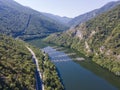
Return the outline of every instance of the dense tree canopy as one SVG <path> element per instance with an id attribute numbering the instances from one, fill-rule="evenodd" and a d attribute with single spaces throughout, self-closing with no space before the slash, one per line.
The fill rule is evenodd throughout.
<path id="1" fill-rule="evenodd" d="M 42 74 L 43 82 L 45 86 L 45 90 L 62 90 L 64 89 L 62 83 L 61 85 L 60 79 L 56 70 L 56 68 L 54 64 L 50 61 L 48 56 L 42 52 L 41 51 L 40 49 L 34 47 L 29 45 L 22 41 L 18 39 L 14 39 L 10 37 L 8 37 L 4 35 L 0 35 L 0 90 L 35 90 L 36 88 L 36 82 L 35 73 L 36 67 L 32 59 L 32 55 L 31 54 L 26 47 L 26 45 L 30 47 L 35 53 L 36 57 L 38 58 L 40 69 Z"/>
<path id="2" fill-rule="evenodd" d="M 29 90 L 35 90 L 35 75 L 34 77 L 35 66 L 32 61 L 31 54 L 29 52 L 24 46 L 23 42 L 16 40 L 13 39 L 9 37 L 3 36 L 5 35 L 0 35 L 0 89 L 3 90 L 22 90 L 26 89 Z"/>

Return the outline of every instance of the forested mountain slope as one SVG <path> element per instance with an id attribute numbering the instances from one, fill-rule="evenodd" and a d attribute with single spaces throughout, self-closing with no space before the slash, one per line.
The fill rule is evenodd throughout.
<path id="1" fill-rule="evenodd" d="M 120 76 L 120 4 L 113 9 L 108 12 L 105 13 L 100 15 L 95 18 L 84 23 L 78 25 L 74 28 L 69 30 L 62 33 L 55 34 L 51 35 L 45 40 L 50 43 L 55 43 L 59 45 L 64 46 L 75 49 L 83 53 L 88 56 L 92 57 L 93 61 L 112 72 L 119 76 Z"/>
<path id="2" fill-rule="evenodd" d="M 67 27 L 61 23 L 54 20 L 48 17 L 47 17 L 41 13 L 27 7 L 25 7 L 19 4 L 12 0 L 0 0 L 0 33 L 1 33 L 14 36 L 15 37 L 21 37 L 23 39 L 29 39 L 39 37 L 44 37 L 50 34 L 55 32 L 59 32 L 67 29 Z"/>
<path id="3" fill-rule="evenodd" d="M 93 18 L 94 18 L 99 15 L 113 8 L 119 4 L 120 4 L 120 1 L 112 1 L 114 2 L 110 2 L 105 5 L 102 7 L 98 9 L 96 9 L 87 13 L 80 15 L 74 18 L 69 22 L 68 23 L 69 25 L 73 27 L 81 23 L 83 23 Z"/>
<path id="4" fill-rule="evenodd" d="M 24 43 L 17 40 L 15 40 L 9 37 L 7 37 L 4 35 L 0 35 L 0 90 L 35 90 L 35 78 L 34 74 L 35 70 L 35 66 L 32 61 L 31 55 L 24 45 Z"/>
<path id="5" fill-rule="evenodd" d="M 16 40 L 10 37 L 5 36 L 0 34 L 0 90 L 36 90 L 36 78 L 35 70 L 36 72 L 36 67 L 32 59 L 32 56 L 28 49 L 27 50 L 26 46 L 29 46 L 34 52 L 38 60 L 41 73 L 42 73 L 43 80 L 42 80 L 45 87 L 45 90 L 63 90 L 64 88 L 61 83 L 57 73 L 55 65 L 50 61 L 48 56 L 43 54 L 39 49 L 29 45 L 22 41 L 18 39 L 16 39 Z"/>

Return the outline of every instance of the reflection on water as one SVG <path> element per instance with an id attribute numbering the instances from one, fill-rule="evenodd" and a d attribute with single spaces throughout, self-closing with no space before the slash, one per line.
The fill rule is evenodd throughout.
<path id="1" fill-rule="evenodd" d="M 45 47 L 43 50 L 47 53 L 48 53 L 49 56 L 51 60 L 52 61 L 54 62 L 57 68 L 58 69 L 62 79 L 63 79 L 63 82 L 65 86 L 66 90 L 118 90 L 117 88 L 113 86 L 104 79 L 96 75 L 92 72 L 80 66 L 80 64 L 75 63 L 68 55 L 61 51 L 55 51 L 57 50 L 51 47 Z"/>

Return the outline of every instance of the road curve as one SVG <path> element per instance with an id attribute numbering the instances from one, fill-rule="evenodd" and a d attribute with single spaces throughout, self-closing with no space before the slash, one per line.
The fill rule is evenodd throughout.
<path id="1" fill-rule="evenodd" d="M 26 47 L 30 52 L 32 55 L 33 61 L 35 62 L 36 66 L 36 81 L 37 85 L 36 86 L 36 90 L 44 90 L 44 86 L 41 72 L 40 71 L 40 70 L 37 57 L 36 56 L 32 49 L 27 46 Z M 40 86 L 40 84 L 41 84 L 41 85 Z"/>

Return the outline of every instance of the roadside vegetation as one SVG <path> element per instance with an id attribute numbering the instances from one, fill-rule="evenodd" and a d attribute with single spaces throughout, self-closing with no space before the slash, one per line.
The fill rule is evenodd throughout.
<path id="1" fill-rule="evenodd" d="M 34 74 L 35 70 L 35 66 L 32 61 L 32 57 L 31 55 L 24 45 L 24 42 L 17 40 L 15 40 L 10 37 L 8 37 L 4 35 L 0 35 L 0 90 L 35 90 L 35 78 Z"/>
<path id="2" fill-rule="evenodd" d="M 46 90 L 64 90 L 64 88 L 62 84 L 58 75 L 57 70 L 55 66 L 49 59 L 48 55 L 43 52 L 40 51 L 39 48 L 36 48 L 32 47 L 32 49 L 33 49 L 35 53 L 37 58 L 38 58 L 39 66 L 43 77 L 42 77 L 45 89 Z"/>

